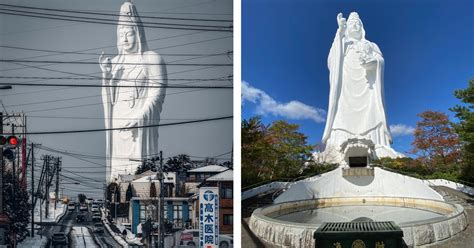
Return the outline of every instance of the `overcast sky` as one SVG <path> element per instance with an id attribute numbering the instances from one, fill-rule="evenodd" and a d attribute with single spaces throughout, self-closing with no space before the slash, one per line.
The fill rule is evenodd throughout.
<path id="1" fill-rule="evenodd" d="M 82 23 L 0 14 L 0 59 L 58 60 L 63 61 L 83 61 L 96 62 L 101 51 L 112 54 L 117 52 L 116 45 L 116 26 L 88 23 Z M 20 86 L 13 86 L 13 90 L 0 90 L 0 98 L 7 112 L 25 112 L 28 117 L 28 132 L 91 129 L 104 128 L 103 111 L 100 94 L 100 88 L 88 88 Z M 102 188 L 105 181 L 105 132 L 46 135 L 31 135 L 29 141 L 41 144 L 46 147 L 83 155 L 80 160 L 69 155 L 50 153 L 56 156 L 63 156 L 63 175 L 82 181 L 82 185 L 64 184 L 65 194 L 77 195 L 79 191 L 94 196 L 102 195 Z M 225 55 L 200 57 L 192 56 L 175 56 L 179 54 L 198 54 L 207 55 L 232 51 L 232 33 L 206 31 L 145 28 L 149 48 L 163 55 L 166 62 L 187 63 L 232 63 L 232 56 Z M 220 159 L 230 159 L 232 148 L 232 119 L 188 125 L 164 127 L 160 128 L 159 145 L 166 157 L 184 153 L 191 155 L 194 160 L 223 154 Z M 232 89 L 168 89 L 161 117 L 161 123 L 226 116 L 232 115 Z M 134 2 L 140 16 L 152 16 L 232 20 L 232 0 L 206 1 L 182 0 L 138 0 Z M 74 77 L 71 75 L 50 70 L 99 76 L 99 66 L 91 64 L 26 64 L 29 66 L 2 62 L 0 66 L 0 76 L 53 77 Z M 47 8 L 94 11 L 117 14 L 123 1 L 113 0 L 97 1 L 91 0 L 71 1 L 55 0 L 33 1 L 10 1 L 6 0 L 1 3 Z M 169 79 L 193 79 L 226 77 L 232 75 L 232 67 L 178 66 L 167 66 Z M 52 80 L 10 79 L 0 78 L 0 82 L 70 83 L 101 84 L 100 80 Z M 60 54 L 8 48 L 4 46 L 13 46 L 23 48 L 62 51 L 83 51 L 88 54 Z M 45 151 L 37 149 L 35 153 L 37 158 L 37 176 L 40 171 L 42 162 L 38 156 Z M 218 81 L 205 83 L 209 85 L 232 86 L 231 81 Z M 170 84 L 178 83 L 205 84 L 200 82 L 196 83 L 192 81 L 169 81 Z M 149 19 L 150 22 L 168 22 L 171 20 Z M 10 12 L 6 6 L 0 6 L 0 12 Z M 222 25 L 222 22 L 206 22 L 210 25 Z M 193 21 L 183 21 L 179 23 L 197 24 Z M 39 65 L 42 69 L 30 67 Z M 64 179 L 70 182 L 74 180 Z"/>

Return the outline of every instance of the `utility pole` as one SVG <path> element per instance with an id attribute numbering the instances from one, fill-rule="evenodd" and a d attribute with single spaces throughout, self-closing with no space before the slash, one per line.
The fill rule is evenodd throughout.
<path id="1" fill-rule="evenodd" d="M 0 180 L 0 215 L 3 214 L 3 170 L 4 166 L 3 151 L 3 145 L 1 148 L 2 155 L 1 153 L 0 158 L 1 171 Z M 3 114 L 4 113 L 0 112 L 0 134 L 3 134 Z"/>
<path id="2" fill-rule="evenodd" d="M 31 237 L 34 237 L 34 216 L 35 202 L 34 198 L 35 194 L 34 185 L 34 143 L 31 143 Z"/>
<path id="3" fill-rule="evenodd" d="M 45 156 L 46 161 L 46 165 L 45 182 L 45 218 L 48 218 L 49 214 L 49 186 L 50 168 L 50 163 L 49 165 L 50 156 L 48 155 Z"/>
<path id="4" fill-rule="evenodd" d="M 161 150 L 160 152 L 160 166 L 159 171 L 160 177 L 159 175 L 160 183 L 160 215 L 159 219 L 160 223 L 159 227 L 160 231 L 159 248 L 164 248 L 164 200 L 164 189 L 163 184 L 164 186 L 163 180 L 164 182 L 163 165 L 163 154 Z"/>
<path id="5" fill-rule="evenodd" d="M 56 160 L 56 184 L 55 195 L 56 193 L 54 208 L 56 211 L 57 204 L 59 197 L 59 173 L 61 169 L 60 167 L 61 165 L 61 161 L 59 157 L 57 157 Z"/>

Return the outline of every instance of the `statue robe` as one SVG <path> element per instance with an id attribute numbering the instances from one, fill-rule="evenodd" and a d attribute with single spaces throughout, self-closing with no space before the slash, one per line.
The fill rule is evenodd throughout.
<path id="1" fill-rule="evenodd" d="M 330 93 L 327 120 L 323 137 L 323 142 L 328 146 L 339 148 L 342 143 L 351 137 L 358 136 L 363 136 L 371 139 L 375 145 L 380 145 L 389 148 L 391 141 L 390 134 L 387 127 L 387 123 L 384 109 L 383 84 L 383 74 L 384 62 L 382 54 L 376 44 L 368 41 L 363 37 L 360 41 L 343 38 L 337 33 L 329 53 L 328 62 L 328 66 L 330 73 Z M 360 56 L 373 56 L 376 60 L 374 67 L 367 69 L 360 64 Z"/>

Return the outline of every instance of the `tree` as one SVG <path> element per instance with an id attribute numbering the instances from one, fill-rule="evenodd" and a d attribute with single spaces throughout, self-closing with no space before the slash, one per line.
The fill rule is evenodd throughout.
<path id="1" fill-rule="evenodd" d="M 82 194 L 78 194 L 78 199 L 81 204 L 84 204 L 86 200 L 86 195 L 85 195 L 81 193 Z"/>
<path id="2" fill-rule="evenodd" d="M 455 96 L 462 101 L 463 105 L 457 105 L 449 110 L 454 112 L 456 117 L 459 119 L 459 123 L 455 124 L 455 129 L 458 135 L 461 142 L 462 148 L 461 165 L 462 163 L 461 179 L 471 182 L 474 182 L 474 113 L 471 111 L 474 107 L 474 78 L 470 80 L 469 79 L 468 88 L 460 90 L 455 90 Z"/>
<path id="3" fill-rule="evenodd" d="M 132 186 L 132 185 L 133 184 L 129 183 L 126 193 L 126 202 L 129 202 L 131 199 L 133 195 Z"/>
<path id="4" fill-rule="evenodd" d="M 179 154 L 179 155 L 169 158 L 166 163 L 164 167 L 164 171 L 167 172 L 181 172 L 189 170 L 191 167 L 191 163 L 190 156 L 185 154 Z"/>
<path id="5" fill-rule="evenodd" d="M 155 166 L 151 163 L 147 161 L 142 162 L 139 167 L 138 165 L 136 172 L 135 173 L 135 175 L 139 175 L 143 173 L 144 172 L 151 170 L 153 171 L 155 170 Z"/>
<path id="6" fill-rule="evenodd" d="M 267 128 L 261 121 L 260 117 L 253 117 L 248 120 L 242 120 L 241 129 L 241 143 L 242 181 L 242 185 L 247 186 L 263 180 L 262 174 L 265 174 L 271 172 L 266 170 L 273 154 L 269 140 L 267 136 Z"/>
<path id="7" fill-rule="evenodd" d="M 150 197 L 157 197 L 157 192 L 156 187 L 154 182 L 151 182 L 150 187 Z"/>
<path id="8" fill-rule="evenodd" d="M 422 119 L 416 124 L 416 128 L 414 134 L 414 140 L 412 143 L 413 147 L 412 152 L 416 154 L 420 154 L 425 163 L 432 167 L 439 165 L 447 166 L 458 161 L 460 157 L 460 145 L 458 136 L 455 132 L 454 128 L 447 115 L 441 112 L 431 111 L 426 111 L 417 115 Z"/>
<path id="9" fill-rule="evenodd" d="M 274 172 L 276 172 L 278 176 L 295 176 L 301 173 L 305 163 L 310 160 L 312 147 L 313 146 L 307 145 L 307 137 L 298 131 L 300 125 L 294 124 L 290 124 L 285 121 L 280 120 L 273 123 L 268 130 L 272 147 L 275 153 L 276 160 L 274 162 Z"/>
<path id="10" fill-rule="evenodd" d="M 269 126 L 263 125 L 259 117 L 254 117 L 247 120 L 243 120 L 241 125 L 242 143 L 242 186 L 248 186 L 262 181 L 280 178 L 285 178 L 299 176 L 302 172 L 305 164 L 311 157 L 311 153 L 312 147 L 307 144 L 307 137 L 303 134 L 299 132 L 299 126 L 295 124 L 290 124 L 284 121 L 275 121 Z"/>
<path id="11" fill-rule="evenodd" d="M 112 200 L 117 191 L 119 191 L 119 187 L 117 183 L 113 182 L 111 182 L 107 187 L 107 201 L 112 202 Z"/>
<path id="12" fill-rule="evenodd" d="M 3 177 L 3 190 L 4 210 L 12 222 L 12 226 L 11 224 L 10 227 L 9 233 L 5 233 L 7 237 L 7 242 L 12 244 L 15 239 L 15 243 L 19 242 L 25 239 L 28 234 L 28 228 L 30 220 L 30 215 L 31 205 L 28 200 L 29 198 L 28 192 L 22 187 L 18 187 L 17 180 L 13 178 L 13 174 L 9 171 L 5 171 Z"/>

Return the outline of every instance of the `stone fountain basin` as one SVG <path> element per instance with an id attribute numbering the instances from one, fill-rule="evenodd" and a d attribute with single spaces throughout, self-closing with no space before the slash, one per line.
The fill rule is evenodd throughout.
<path id="1" fill-rule="evenodd" d="M 403 231 L 405 243 L 409 246 L 418 246 L 435 243 L 449 238 L 462 231 L 467 227 L 467 215 L 462 206 L 435 200 L 397 197 L 345 197 L 343 198 L 324 198 L 280 203 L 255 210 L 250 218 L 249 225 L 254 234 L 269 247 L 315 247 L 313 233 L 325 222 L 348 222 L 358 219 L 364 219 L 368 218 L 375 221 L 395 221 Z"/>

